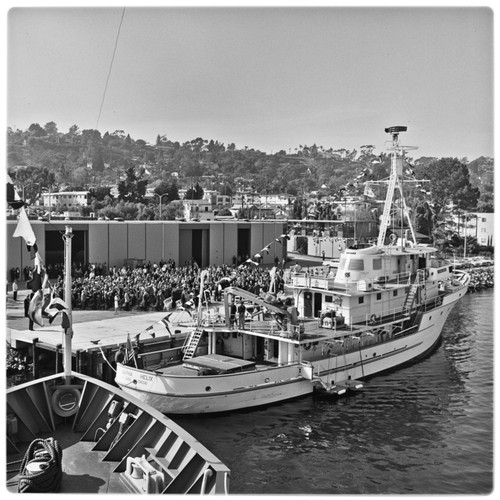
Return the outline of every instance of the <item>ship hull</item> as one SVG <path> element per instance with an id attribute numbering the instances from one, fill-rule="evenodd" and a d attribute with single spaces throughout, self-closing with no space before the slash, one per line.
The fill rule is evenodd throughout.
<path id="1" fill-rule="evenodd" d="M 345 354 L 328 357 L 303 363 L 297 362 L 282 366 L 261 367 L 251 371 L 233 374 L 201 376 L 171 375 L 139 369 L 118 364 L 116 382 L 123 390 L 166 414 L 197 414 L 226 412 L 272 404 L 312 394 L 318 386 L 318 379 L 322 380 L 324 385 L 332 387 L 344 384 L 348 381 L 366 379 L 380 373 L 419 359 L 433 350 L 439 342 L 441 333 L 447 318 L 455 304 L 465 294 L 465 288 L 445 297 L 440 306 L 422 314 L 418 329 L 415 333 L 399 337 L 395 337 L 383 343 L 369 346 Z"/>

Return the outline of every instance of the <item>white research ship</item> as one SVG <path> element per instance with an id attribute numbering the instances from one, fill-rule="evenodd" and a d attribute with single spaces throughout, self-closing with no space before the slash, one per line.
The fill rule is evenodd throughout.
<path id="1" fill-rule="evenodd" d="M 230 411 L 275 403 L 303 396 L 317 391 L 337 395 L 362 388 L 362 380 L 424 356 L 436 347 L 446 320 L 453 307 L 466 293 L 470 278 L 468 274 L 454 269 L 451 263 L 438 257 L 435 248 L 417 243 L 403 194 L 405 151 L 414 147 L 399 145 L 399 134 L 407 127 L 396 126 L 384 129 L 393 137 L 390 143 L 391 169 L 378 239 L 376 245 L 360 245 L 347 248 L 341 256 L 337 271 L 333 273 L 324 266 L 304 273 L 295 267 L 287 283 L 287 299 L 269 293 L 261 296 L 230 286 L 224 290 L 224 314 L 209 313 L 203 316 L 200 305 L 197 324 L 186 338 L 183 346 L 144 356 L 142 368 L 117 364 L 116 383 L 126 392 L 167 414 L 197 414 Z M 395 205 L 408 220 L 408 227 L 398 238 L 385 245 L 386 233 Z M 244 304 L 247 309 L 242 321 L 233 322 L 229 308 L 233 301 Z"/>

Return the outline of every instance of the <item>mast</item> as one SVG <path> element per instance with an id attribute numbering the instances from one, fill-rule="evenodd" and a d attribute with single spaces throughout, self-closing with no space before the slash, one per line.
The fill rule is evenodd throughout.
<path id="1" fill-rule="evenodd" d="M 66 312 L 69 320 L 69 325 L 67 328 L 63 328 L 62 332 L 64 349 L 64 356 L 63 360 L 64 374 L 66 379 L 66 383 L 70 383 L 72 368 L 72 338 L 73 334 L 72 323 L 72 305 L 71 294 L 72 278 L 71 274 L 72 266 L 71 258 L 72 244 L 72 239 L 73 235 L 71 226 L 66 226 L 66 230 L 63 236 L 65 257 L 64 266 L 65 287 L 64 290 L 64 300 L 67 306 Z"/>
<path id="2" fill-rule="evenodd" d="M 381 220 L 377 244 L 378 247 L 383 246 L 387 228 L 390 223 L 391 211 L 394 199 L 394 195 L 396 188 L 399 191 L 401 200 L 401 235 L 400 240 L 403 249 L 403 229 L 404 216 L 406 215 L 414 243 L 416 243 L 416 237 L 403 194 L 403 170 L 405 155 L 405 151 L 411 149 L 416 149 L 416 147 L 410 146 L 401 146 L 399 143 L 399 133 L 407 130 L 407 126 L 394 126 L 385 129 L 385 132 L 392 134 L 392 144 L 388 149 L 391 153 L 391 170 L 382 218 Z"/>

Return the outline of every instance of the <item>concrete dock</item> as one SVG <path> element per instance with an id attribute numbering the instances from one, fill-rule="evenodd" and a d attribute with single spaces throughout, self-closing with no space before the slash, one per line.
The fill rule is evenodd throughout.
<path id="1" fill-rule="evenodd" d="M 134 346 L 138 334 L 143 352 L 159 349 L 171 340 L 171 332 L 174 336 L 188 334 L 194 323 L 190 315 L 185 311 L 172 311 L 169 320 L 169 331 L 160 321 L 171 312 L 118 311 L 117 315 L 113 310 L 99 311 L 89 310 L 72 310 L 73 326 L 72 351 L 74 363 L 73 369 L 94 376 L 101 376 L 105 379 L 110 379 L 114 376 L 108 371 L 109 365 L 114 359 L 114 354 L 120 345 L 126 345 L 128 335 Z M 29 330 L 29 320 L 24 313 L 24 300 L 29 291 L 20 289 L 16 302 L 12 297 L 12 293 L 8 293 L 6 301 L 6 339 L 12 348 L 30 350 L 36 363 L 40 351 L 49 351 L 56 354 L 56 370 L 58 370 L 62 361 L 63 332 L 61 326 L 61 319 L 58 315 L 51 325 L 44 318 L 44 326 L 34 325 L 34 330 Z"/>

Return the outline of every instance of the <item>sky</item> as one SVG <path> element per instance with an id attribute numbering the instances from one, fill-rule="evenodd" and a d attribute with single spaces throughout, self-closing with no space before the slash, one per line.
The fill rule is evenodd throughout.
<path id="1" fill-rule="evenodd" d="M 33 123 L 55 122 L 60 132 L 67 132 L 72 125 L 111 133 L 118 130 L 154 145 L 158 134 L 182 143 L 199 137 L 272 153 L 283 150 L 289 153 L 304 145 L 353 150 L 365 145 L 375 145 L 375 152 L 383 152 L 389 137 L 383 129 L 398 124 L 409 128 L 400 138 L 404 145 L 419 146 L 411 156 L 474 158 L 494 155 L 494 20 L 494 11 L 489 7 L 446 6 L 417 8 L 404 6 L 344 7 L 326 3 L 313 7 L 297 4 L 254 7 L 227 4 L 192 7 L 142 7 L 124 2 L 114 7 L 36 7 L 11 4 L 5 15 L 7 31 L 7 86 L 6 127 L 25 130 Z"/>

